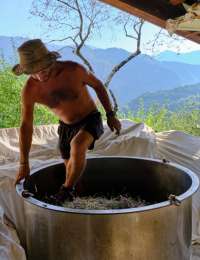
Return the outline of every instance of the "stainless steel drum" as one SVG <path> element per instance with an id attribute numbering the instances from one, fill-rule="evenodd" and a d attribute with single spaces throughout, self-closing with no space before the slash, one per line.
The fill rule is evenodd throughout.
<path id="1" fill-rule="evenodd" d="M 64 208 L 44 203 L 32 197 L 25 198 L 26 230 L 26 247 L 28 260 L 134 260 L 189 260 L 191 252 L 191 232 L 192 194 L 197 190 L 199 183 L 197 176 L 188 169 L 178 165 L 163 161 L 140 158 L 122 157 L 104 157 L 88 159 L 86 169 L 82 177 L 82 181 L 86 194 L 104 193 L 114 191 L 121 192 L 124 188 L 134 196 L 139 196 L 152 204 L 143 207 L 114 210 L 89 210 Z M 31 190 L 36 188 L 40 197 L 46 193 L 53 194 L 58 190 L 65 177 L 65 165 L 60 163 L 33 171 L 28 183 L 17 185 L 17 192 L 21 195 L 25 185 Z"/>

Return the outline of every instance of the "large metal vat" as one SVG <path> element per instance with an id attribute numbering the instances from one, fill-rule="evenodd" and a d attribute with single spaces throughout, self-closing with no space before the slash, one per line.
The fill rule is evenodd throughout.
<path id="1" fill-rule="evenodd" d="M 127 209 L 111 210 L 90 210 L 70 209 L 47 204 L 31 197 L 25 199 L 26 229 L 26 247 L 28 260 L 133 260 L 189 260 L 191 252 L 191 218 L 192 194 L 197 190 L 199 183 L 197 176 L 189 170 L 181 166 L 164 161 L 146 159 L 142 158 L 118 157 L 104 157 L 88 159 L 86 169 L 82 178 L 82 182 L 89 195 L 97 192 L 120 191 L 126 187 L 127 191 L 153 203 L 144 207 Z M 29 189 L 37 186 L 38 194 L 43 195 L 45 191 L 49 193 L 54 193 L 64 180 L 65 170 L 64 165 L 60 163 L 32 172 L 29 184 Z M 22 184 L 18 184 L 17 191 L 20 195 L 24 188 Z M 175 200 L 168 200 L 170 194 L 176 195 Z"/>

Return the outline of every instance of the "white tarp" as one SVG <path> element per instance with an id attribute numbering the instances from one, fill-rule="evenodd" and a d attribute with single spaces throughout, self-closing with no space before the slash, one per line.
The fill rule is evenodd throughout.
<path id="1" fill-rule="evenodd" d="M 122 120 L 122 129 L 121 133 L 118 137 L 105 126 L 105 132 L 101 138 L 95 144 L 95 149 L 88 152 L 88 157 L 99 156 L 117 155 L 126 156 L 137 156 L 153 158 L 166 159 L 189 168 L 200 177 L 200 138 L 185 134 L 181 132 L 173 131 L 164 132 L 156 134 L 152 129 L 143 124 L 136 124 L 128 120 Z M 22 246 L 25 242 L 25 236 L 26 218 L 23 209 L 23 201 L 17 195 L 13 184 L 18 166 L 19 153 L 18 144 L 18 128 L 13 128 L 9 129 L 0 129 L 0 205 L 4 212 L 4 217 L 9 221 L 10 227 L 2 221 L 3 228 L 1 229 L 3 240 L 0 244 L 0 251 L 5 251 L 5 257 L 1 259 L 1 252 L 0 253 L 0 259 L 11 260 L 25 259 L 23 248 L 19 243 L 14 227 L 19 231 L 18 233 Z M 38 168 L 61 160 L 59 152 L 57 148 L 57 125 L 49 125 L 47 126 L 40 126 L 34 128 L 33 144 L 31 150 L 30 157 L 31 169 Z M 200 260 L 200 194 L 200 190 L 193 196 L 193 256 L 192 260 Z M 21 254 L 21 259 L 17 257 Z M 10 232 L 11 226 L 13 232 Z"/>
<path id="2" fill-rule="evenodd" d="M 16 231 L 13 226 L 11 226 L 10 222 L 6 220 L 5 215 L 4 217 L 4 212 L 2 207 L 0 207 L 0 259 L 3 260 L 26 260 L 26 258 L 24 250 L 20 245 L 20 242 L 17 234 Z"/>

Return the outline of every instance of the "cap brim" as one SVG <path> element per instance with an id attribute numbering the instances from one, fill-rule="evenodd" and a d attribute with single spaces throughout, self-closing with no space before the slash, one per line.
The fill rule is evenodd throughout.
<path id="1" fill-rule="evenodd" d="M 19 65 L 21 64 L 17 64 L 12 68 L 12 72 L 16 75 L 18 76 L 23 74 L 24 72 L 21 66 Z"/>
<path id="2" fill-rule="evenodd" d="M 53 51 L 49 52 L 49 53 L 51 57 L 51 58 L 56 59 L 60 58 L 61 57 L 60 53 L 59 53 L 55 51 Z"/>

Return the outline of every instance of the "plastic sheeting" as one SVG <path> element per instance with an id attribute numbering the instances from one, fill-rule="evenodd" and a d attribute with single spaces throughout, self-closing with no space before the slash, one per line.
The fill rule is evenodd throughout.
<path id="1" fill-rule="evenodd" d="M 26 258 L 24 250 L 20 245 L 20 242 L 17 234 L 16 231 L 13 226 L 11 226 L 10 222 L 6 220 L 5 215 L 4 217 L 4 212 L 2 207 L 0 207 L 0 259 L 3 260 L 26 260 Z"/>
<path id="2" fill-rule="evenodd" d="M 166 159 L 172 162 L 178 163 L 190 169 L 200 177 L 200 138 L 189 135 L 176 131 L 171 131 L 159 133 L 155 133 L 152 129 L 141 123 L 137 124 L 127 120 L 122 120 L 122 130 L 120 136 L 117 136 L 109 130 L 105 124 L 105 131 L 103 135 L 95 144 L 95 149 L 87 154 L 88 157 L 99 156 L 119 155 L 124 156 L 138 156 L 152 158 Z M 13 184 L 18 166 L 19 153 L 18 144 L 18 140 L 19 128 L 13 128 L 9 129 L 0 129 L 0 205 L 4 211 L 4 216 L 7 220 L 7 224 L 2 222 L 4 229 L 1 229 L 1 222 L 0 225 L 0 235 L 3 234 L 3 241 L 0 236 L 0 259 L 11 260 L 24 260 L 25 258 L 23 247 L 25 248 L 26 242 L 25 232 L 26 226 L 26 217 L 23 208 L 24 207 L 23 200 L 17 195 Z M 57 148 L 57 125 L 42 126 L 35 127 L 30 155 L 30 161 L 31 169 L 35 169 L 56 162 L 61 161 L 59 152 Z M 192 260 L 200 260 L 200 190 L 193 196 L 193 256 Z M 6 252 L 4 257 L 1 258 L 1 252 Z M 10 231 L 12 225 L 12 233 Z M 5 235 L 9 233 L 9 236 Z"/>

